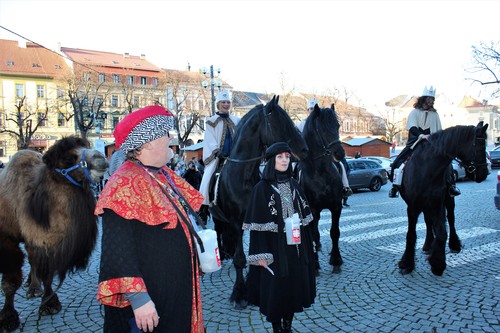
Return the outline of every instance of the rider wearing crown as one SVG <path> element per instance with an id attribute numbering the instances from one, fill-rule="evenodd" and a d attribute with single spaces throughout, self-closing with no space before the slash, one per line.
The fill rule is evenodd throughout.
<path id="1" fill-rule="evenodd" d="M 240 118 L 230 114 L 231 102 L 231 98 L 228 90 L 224 89 L 218 92 L 216 99 L 217 113 L 206 120 L 206 129 L 203 144 L 203 160 L 205 167 L 200 187 L 200 191 L 204 197 L 203 205 L 200 211 L 200 215 L 205 221 L 208 213 L 209 197 L 209 187 L 211 178 L 218 166 L 223 163 L 225 159 L 229 156 L 233 143 L 235 128 L 238 123 Z"/>
<path id="2" fill-rule="evenodd" d="M 391 173 L 389 178 L 393 180 L 393 186 L 389 192 L 389 197 L 394 198 L 399 196 L 398 191 L 401 184 L 403 175 L 404 163 L 411 155 L 412 151 L 418 142 L 422 140 L 427 140 L 430 135 L 442 129 L 439 115 L 434 107 L 435 95 L 436 91 L 434 87 L 427 88 L 426 86 L 422 94 L 414 105 L 414 109 L 409 113 L 406 129 L 409 131 L 407 145 L 394 161 L 391 166 Z M 454 182 L 451 164 L 447 179 L 447 183 L 449 188 L 449 194 L 454 197 L 461 194 Z"/>

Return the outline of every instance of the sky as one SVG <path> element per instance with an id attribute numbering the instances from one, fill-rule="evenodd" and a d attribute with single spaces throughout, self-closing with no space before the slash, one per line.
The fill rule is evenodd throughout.
<path id="1" fill-rule="evenodd" d="M 386 0 L 352 0 L 348 1 L 334 0 L 309 1 L 293 0 L 224 0 L 142 1 L 122 0 L 50 1 L 0 0 L 0 39 L 22 39 L 2 27 L 51 49 L 56 49 L 59 42 L 64 47 L 77 48 L 135 55 L 145 54 L 147 59 L 161 68 L 186 70 L 189 62 L 192 72 L 211 65 L 221 70 L 220 77 L 236 90 L 280 94 L 284 89 L 313 94 L 330 94 L 336 88 L 347 89 L 356 96 L 349 102 L 358 106 L 380 106 L 390 99 L 403 94 L 420 95 L 424 87 L 431 85 L 458 103 L 465 94 L 481 99 L 489 99 L 487 93 L 467 78 L 472 76 L 465 69 L 470 68 L 471 47 L 480 43 L 500 40 L 500 0 Z"/>

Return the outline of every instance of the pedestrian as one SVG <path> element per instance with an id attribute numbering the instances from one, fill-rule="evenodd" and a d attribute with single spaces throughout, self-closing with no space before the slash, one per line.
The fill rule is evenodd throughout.
<path id="1" fill-rule="evenodd" d="M 130 332 L 143 331 L 147 332 L 198 333 L 204 332 L 199 278 L 200 274 L 196 246 L 199 239 L 186 213 L 189 204 L 195 210 L 200 207 L 204 197 L 165 165 L 174 154 L 168 146 L 173 137 L 169 133 L 174 123 L 172 113 L 160 106 L 147 106 L 128 115 L 118 123 L 114 131 L 115 144 L 126 156 L 126 160 L 109 179 L 97 203 L 95 213 L 102 217 L 102 245 L 97 300 L 104 305 L 104 332 Z"/>
<path id="2" fill-rule="evenodd" d="M 234 115 L 230 115 L 231 103 L 231 98 L 228 90 L 224 89 L 218 92 L 216 100 L 217 110 L 216 114 L 206 120 L 206 128 L 203 143 L 203 155 L 204 169 L 202 181 L 200 187 L 200 191 L 204 197 L 203 205 L 200 211 L 200 217 L 206 221 L 208 215 L 209 197 L 209 187 L 212 176 L 217 168 L 221 165 L 229 155 L 232 148 L 235 128 L 240 119 Z"/>
<path id="3" fill-rule="evenodd" d="M 303 191 L 298 183 L 292 176 L 292 169 L 290 161 L 291 149 L 285 142 L 278 142 L 268 148 L 265 155 L 267 163 L 264 169 L 262 179 L 253 189 L 242 229 L 250 231 L 248 258 L 250 266 L 247 280 L 249 303 L 259 306 L 261 313 L 266 316 L 266 320 L 272 323 L 273 332 L 291 332 L 294 313 L 301 312 L 313 304 L 316 294 L 315 265 L 312 234 L 309 224 L 313 219 Z M 293 234 L 287 234 L 288 225 L 296 223 Z M 301 234 L 296 234 L 299 229 Z"/>
<path id="4" fill-rule="evenodd" d="M 343 187 L 343 191 L 342 193 L 343 197 L 348 197 L 353 193 L 350 187 L 349 182 L 347 178 L 348 174 L 345 168 L 347 165 L 346 159 L 344 158 L 339 162 L 334 162 L 338 169 L 341 176 Z M 314 109 L 314 107 L 319 101 L 313 98 L 309 98 L 307 108 L 308 116 Z M 307 122 L 307 117 L 301 121 L 297 126 L 297 127 L 302 134 L 304 127 L 306 120 Z"/>
<path id="5" fill-rule="evenodd" d="M 349 186 L 350 193 L 347 191 L 346 190 L 344 186 L 343 197 L 342 195 L 343 206 L 346 207 L 350 207 L 350 206 L 347 202 L 349 196 L 352 195 L 352 191 Z M 344 167 L 346 178 L 349 176 L 350 172 L 350 168 L 345 158 L 341 160 L 341 163 Z"/>
<path id="6" fill-rule="evenodd" d="M 394 183 L 389 192 L 389 197 L 394 198 L 398 197 L 399 187 L 402 181 L 404 166 L 405 162 L 411 154 L 416 144 L 423 140 L 427 140 L 430 135 L 442 129 L 439 115 L 437 111 L 434 107 L 436 89 L 431 86 L 428 89 L 426 85 L 422 95 L 417 100 L 414 105 L 414 109 L 409 114 L 406 127 L 408 131 L 408 140 L 405 147 L 391 165 L 391 171 L 389 178 Z M 457 196 L 461 194 L 455 183 L 452 166 L 451 163 L 447 176 L 447 183 L 450 196 Z"/>
<path id="7" fill-rule="evenodd" d="M 395 141 L 394 141 L 391 146 L 391 152 L 394 153 L 395 153 L 396 143 Z"/>
<path id="8" fill-rule="evenodd" d="M 196 189 L 198 190 L 200 186 L 202 177 L 202 175 L 197 169 L 195 160 L 190 160 L 188 164 L 188 168 L 187 169 L 183 175 L 183 178 L 192 186 Z"/>

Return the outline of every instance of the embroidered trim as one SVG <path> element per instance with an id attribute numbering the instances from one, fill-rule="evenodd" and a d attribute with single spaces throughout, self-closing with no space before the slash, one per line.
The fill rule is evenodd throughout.
<path id="1" fill-rule="evenodd" d="M 268 266 L 274 262 L 274 258 L 272 253 L 258 253 L 260 254 L 249 255 L 248 258 L 248 263 L 251 265 L 259 266 L 259 260 L 263 259 L 266 260 Z"/>
<path id="2" fill-rule="evenodd" d="M 269 222 L 263 223 L 244 223 L 242 227 L 243 230 L 253 231 L 266 232 L 278 232 L 278 225 L 273 221 Z"/>

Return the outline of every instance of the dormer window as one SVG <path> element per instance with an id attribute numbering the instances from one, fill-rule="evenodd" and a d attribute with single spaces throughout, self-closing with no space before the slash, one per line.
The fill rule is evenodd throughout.
<path id="1" fill-rule="evenodd" d="M 13 66 L 14 65 L 14 61 L 7 61 L 7 66 Z"/>
<path id="2" fill-rule="evenodd" d="M 113 59 L 112 63 L 115 64 L 119 64 L 119 62 L 118 61 L 114 61 Z"/>
<path id="3" fill-rule="evenodd" d="M 32 66 L 33 68 L 37 68 L 41 67 L 39 64 L 35 63 L 33 63 Z"/>
<path id="4" fill-rule="evenodd" d="M 138 63 L 134 63 L 135 66 L 140 66 L 140 64 Z"/>
<path id="5" fill-rule="evenodd" d="M 56 68 L 54 69 L 59 69 L 63 68 L 59 65 L 57 63 L 54 67 Z"/>

